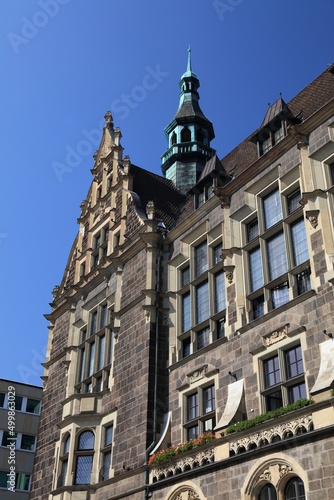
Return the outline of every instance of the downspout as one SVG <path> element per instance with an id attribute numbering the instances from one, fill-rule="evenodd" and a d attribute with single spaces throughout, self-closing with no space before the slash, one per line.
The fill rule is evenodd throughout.
<path id="1" fill-rule="evenodd" d="M 150 453 L 156 444 L 157 420 L 157 396 L 158 376 L 157 372 L 158 366 L 158 341 L 159 325 L 158 321 L 159 315 L 159 300 L 161 288 L 160 284 L 161 276 L 160 266 L 161 264 L 161 248 L 166 235 L 166 229 L 163 227 L 158 225 L 157 231 L 162 235 L 158 243 L 156 260 L 157 266 L 157 277 L 156 292 L 155 310 L 156 314 L 155 319 L 155 348 L 154 371 L 154 383 L 153 406 L 153 440 L 146 450 L 145 455 L 145 464 L 148 463 Z M 145 484 L 144 499 L 147 500 L 150 498 L 149 489 L 149 470 L 146 468 L 145 475 Z"/>

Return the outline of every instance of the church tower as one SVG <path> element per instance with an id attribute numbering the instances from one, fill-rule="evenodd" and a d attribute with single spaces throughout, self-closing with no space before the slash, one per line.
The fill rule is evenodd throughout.
<path id="1" fill-rule="evenodd" d="M 177 188 L 184 193 L 188 192 L 197 182 L 206 162 L 215 155 L 215 150 L 210 147 L 210 143 L 214 136 L 213 126 L 211 122 L 203 113 L 199 105 L 199 95 L 198 90 L 200 83 L 196 74 L 192 71 L 191 62 L 191 50 L 189 47 L 188 54 L 187 70 L 182 76 L 179 84 L 181 92 L 179 106 L 176 114 L 172 120 L 165 129 L 165 132 L 168 143 L 168 149 L 162 156 L 162 170 L 165 177 L 173 181 Z"/>

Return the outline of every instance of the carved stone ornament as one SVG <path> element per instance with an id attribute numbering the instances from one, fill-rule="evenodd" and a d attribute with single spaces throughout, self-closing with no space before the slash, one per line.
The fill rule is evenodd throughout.
<path id="1" fill-rule="evenodd" d="M 189 490 L 188 493 L 188 500 L 200 500 L 200 498 L 197 493 L 192 490 Z"/>
<path id="2" fill-rule="evenodd" d="M 152 470 L 151 481 L 154 482 L 159 481 L 168 477 L 175 476 L 184 472 L 215 462 L 214 453 L 214 448 L 208 450 L 202 451 L 188 455 L 184 458 L 169 462 L 164 466 L 160 466 Z M 187 497 L 184 497 L 182 492 L 180 493 L 182 500 L 187 500 Z M 200 497 L 197 496 L 193 497 L 188 497 L 188 499 L 192 498 L 196 499 Z M 191 489 L 187 491 L 192 492 Z M 193 492 L 195 495 L 197 494 Z"/>
<path id="3" fill-rule="evenodd" d="M 266 347 L 270 346 L 280 341 L 288 336 L 288 330 L 289 326 L 288 324 L 283 327 L 277 330 L 270 333 L 270 334 L 263 337 L 263 342 Z"/>
<path id="4" fill-rule="evenodd" d="M 204 366 L 193 372 L 189 375 L 188 376 L 188 380 L 190 384 L 191 384 L 205 377 L 205 375 L 207 371 L 208 366 L 206 365 L 204 365 Z"/>
<path id="5" fill-rule="evenodd" d="M 281 442 L 291 437 L 310 432 L 313 428 L 313 422 L 312 415 L 305 415 L 305 416 L 273 426 L 270 428 L 244 437 L 236 440 L 230 443 L 230 450 L 235 455 L 258 448 L 266 444 L 274 443 L 278 438 Z"/>
<path id="6" fill-rule="evenodd" d="M 311 225 L 314 229 L 318 226 L 318 222 L 319 210 L 312 210 L 306 212 L 306 217 L 309 221 Z"/>
<path id="7" fill-rule="evenodd" d="M 235 266 L 224 266 L 224 270 L 225 274 L 228 284 L 232 284 L 233 282 L 233 275 Z"/>

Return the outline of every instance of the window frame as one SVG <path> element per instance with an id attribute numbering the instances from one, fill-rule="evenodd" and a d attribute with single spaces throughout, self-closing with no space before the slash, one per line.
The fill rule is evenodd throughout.
<path id="1" fill-rule="evenodd" d="M 211 380 L 190 390 L 183 394 L 183 432 L 185 440 L 194 439 L 206 432 L 212 432 L 216 424 L 216 387 L 215 380 Z M 213 398 L 210 399 L 213 401 L 213 408 L 209 411 L 205 411 L 205 406 L 204 404 L 205 400 L 204 393 L 209 390 L 213 391 Z M 211 427 L 210 429 L 206 428 L 206 423 L 212 421 Z"/>

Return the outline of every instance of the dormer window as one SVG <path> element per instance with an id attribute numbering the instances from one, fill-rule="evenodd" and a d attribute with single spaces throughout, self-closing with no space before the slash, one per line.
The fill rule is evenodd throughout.
<path id="1" fill-rule="evenodd" d="M 284 122 L 279 119 L 277 119 L 273 122 L 259 134 L 258 145 L 259 151 L 259 155 L 261 156 L 268 152 L 272 147 L 283 139 L 285 135 L 285 131 Z"/>

